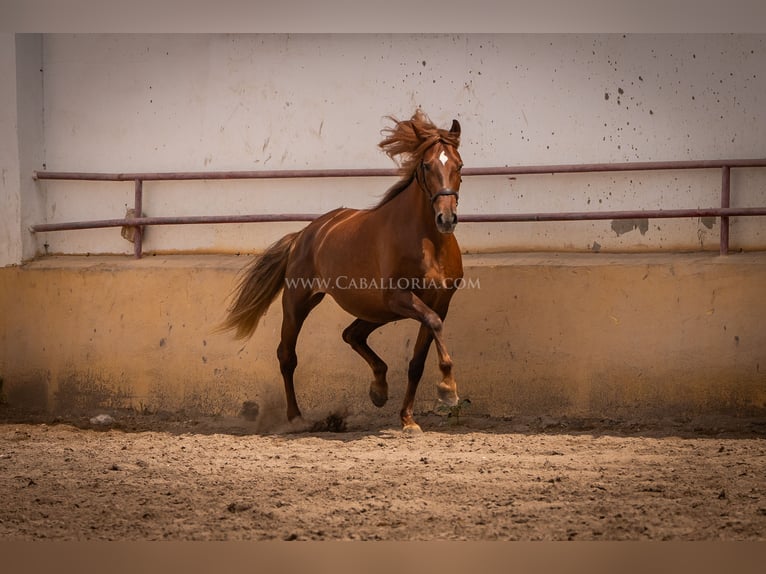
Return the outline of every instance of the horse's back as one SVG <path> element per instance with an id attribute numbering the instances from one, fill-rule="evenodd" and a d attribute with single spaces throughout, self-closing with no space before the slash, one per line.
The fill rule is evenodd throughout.
<path id="1" fill-rule="evenodd" d="M 339 225 L 355 214 L 360 213 L 360 210 L 341 207 L 328 212 L 315 219 L 301 231 L 291 254 L 287 272 L 288 276 L 307 276 L 306 273 L 312 273 L 316 276 L 318 255 L 323 251 L 328 239 L 337 230 Z M 336 256 L 343 256 L 337 252 Z M 333 246 L 337 251 L 337 246 Z"/>

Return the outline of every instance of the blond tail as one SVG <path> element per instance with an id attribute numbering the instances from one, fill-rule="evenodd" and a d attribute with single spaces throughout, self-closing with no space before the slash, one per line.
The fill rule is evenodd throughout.
<path id="1" fill-rule="evenodd" d="M 289 254 L 293 244 L 300 233 L 296 232 L 286 235 L 271 246 L 245 269 L 241 278 L 235 290 L 235 300 L 229 308 L 227 317 L 216 331 L 236 330 L 235 338 L 240 339 L 245 339 L 252 336 L 262 316 L 283 288 Z"/>

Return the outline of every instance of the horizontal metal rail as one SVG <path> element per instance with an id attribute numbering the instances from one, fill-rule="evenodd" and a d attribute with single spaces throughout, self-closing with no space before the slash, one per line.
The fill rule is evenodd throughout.
<path id="1" fill-rule="evenodd" d="M 34 178 L 41 180 L 127 181 L 227 180 L 238 179 L 338 178 L 355 177 L 386 177 L 398 175 L 398 171 L 394 169 L 374 169 L 328 169 L 239 171 L 112 173 L 34 171 Z M 641 162 L 576 164 L 525 166 L 512 166 L 463 168 L 462 173 L 466 176 L 495 176 L 549 174 L 639 171 L 681 170 L 747 167 L 766 167 L 766 158 L 753 159 L 703 160 Z"/>
<path id="2" fill-rule="evenodd" d="M 580 221 L 648 218 L 647 219 L 747 216 L 766 216 L 766 207 L 763 208 L 714 208 L 658 210 L 576 212 L 552 213 L 469 214 L 461 216 L 459 220 L 465 223 L 531 222 Z M 141 217 L 44 224 L 35 225 L 32 229 L 36 232 L 44 232 L 134 226 L 204 224 L 252 223 L 265 222 L 308 222 L 317 218 L 322 214 L 253 214 L 249 215 Z"/>
<path id="3" fill-rule="evenodd" d="M 133 217 L 118 219 L 95 220 L 78 222 L 67 222 L 35 225 L 32 229 L 36 232 L 44 232 L 68 230 L 76 230 L 131 226 L 166 225 L 201 224 L 249 223 L 260 222 L 290 222 L 311 221 L 321 214 L 254 214 L 252 215 L 193 216 L 141 217 Z"/>
<path id="4" fill-rule="evenodd" d="M 712 169 L 720 169 L 722 174 L 721 208 L 542 213 L 468 214 L 461 217 L 461 221 L 471 223 L 612 220 L 617 219 L 633 219 L 718 217 L 721 221 L 720 253 L 725 255 L 729 249 L 729 216 L 766 216 L 766 207 L 730 208 L 730 168 L 766 167 L 766 159 L 751 159 L 585 164 L 464 168 L 464 176 L 507 176 L 547 174 Z M 398 171 L 394 169 L 340 169 L 320 170 L 301 170 L 226 171 L 214 172 L 154 172 L 132 173 L 58 172 L 41 171 L 33 172 L 36 180 L 49 180 L 134 182 L 135 190 L 134 214 L 142 214 L 143 181 L 216 180 L 309 178 L 385 177 L 397 176 Z M 248 214 L 250 215 L 142 217 L 43 224 L 32 225 L 30 232 L 42 232 L 117 227 L 130 227 L 136 230 L 134 241 L 134 251 L 137 258 L 142 256 L 142 231 L 145 226 L 154 225 L 311 221 L 321 214 Z"/>
<path id="5" fill-rule="evenodd" d="M 33 173 L 34 179 L 43 180 L 115 181 L 168 181 L 191 180 L 225 180 L 248 179 L 284 179 L 305 178 L 309 179 L 322 178 L 371 177 L 385 177 L 397 175 L 396 169 L 329 169 L 325 170 L 311 169 L 304 170 L 273 170 L 251 171 L 166 172 L 124 173 L 72 172 L 60 172 L 38 171 Z"/>

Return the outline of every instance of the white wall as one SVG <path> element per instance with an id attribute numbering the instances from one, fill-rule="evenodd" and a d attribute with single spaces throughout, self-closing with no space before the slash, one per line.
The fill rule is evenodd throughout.
<path id="1" fill-rule="evenodd" d="M 0 34 L 0 78 L 7 78 L 12 80 L 0 82 L 0 150 L 0 221 L 0 267 L 20 262 L 22 258 L 20 227 L 19 156 L 17 131 L 16 86 L 16 61 L 15 39 L 13 34 Z"/>
<path id="2" fill-rule="evenodd" d="M 45 189 L 38 187 L 33 180 L 32 172 L 43 167 L 43 87 L 42 62 L 42 36 L 38 34 L 0 34 L 0 135 L 0 230 L 0 266 L 17 264 L 36 255 L 38 248 L 38 239 L 27 231 L 28 224 L 42 220 L 45 216 Z"/>
<path id="3" fill-rule="evenodd" d="M 406 118 L 420 105 L 435 122 L 447 126 L 454 116 L 463 124 L 462 156 L 467 166 L 479 166 L 766 157 L 766 35 L 168 35 L 53 35 L 44 35 L 44 161 L 50 171 L 150 171 L 306 168 L 391 167 L 390 161 L 376 147 L 386 114 Z M 465 178 L 461 196 L 461 213 L 691 207 L 719 205 L 720 174 L 714 171 L 689 173 Z M 340 205 L 367 207 L 393 182 L 387 179 L 146 184 L 144 210 L 147 215 L 215 214 L 265 212 L 322 212 Z M 646 229 L 625 230 L 608 222 L 460 225 L 457 236 L 466 251 L 527 250 L 630 250 L 717 249 L 718 223 L 693 220 L 652 220 Z M 147 234 L 147 251 L 231 251 L 259 249 L 297 224 L 151 228 Z M 39 183 L 37 192 L 47 196 L 45 221 L 122 217 L 132 202 L 131 184 Z M 132 252 L 117 229 L 41 234 L 36 240 L 40 251 L 71 253 Z M 733 204 L 766 205 L 766 170 L 734 173 Z M 732 247 L 766 248 L 766 219 L 734 219 Z"/>

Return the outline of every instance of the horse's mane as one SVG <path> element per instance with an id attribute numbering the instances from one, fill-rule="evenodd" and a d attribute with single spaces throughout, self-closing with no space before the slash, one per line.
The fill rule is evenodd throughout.
<path id="1" fill-rule="evenodd" d="M 461 134 L 437 128 L 419 108 L 409 120 L 400 121 L 390 115 L 386 118 L 394 122 L 394 126 L 381 131 L 387 136 L 378 144 L 381 149 L 398 164 L 401 179 L 388 190 L 378 204 L 378 208 L 395 197 L 411 183 L 415 175 L 415 171 L 422 160 L 425 151 L 438 141 L 451 145 L 458 148 Z"/>

